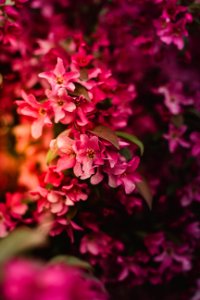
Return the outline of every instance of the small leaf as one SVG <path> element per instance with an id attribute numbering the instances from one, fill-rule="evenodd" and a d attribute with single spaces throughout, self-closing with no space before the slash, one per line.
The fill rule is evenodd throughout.
<path id="1" fill-rule="evenodd" d="M 114 131 L 113 131 L 109 128 L 105 126 L 100 125 L 96 127 L 94 128 L 95 129 L 88 131 L 95 135 L 109 142 L 118 149 L 119 149 L 119 145 L 117 136 Z"/>
<path id="2" fill-rule="evenodd" d="M 46 162 L 48 166 L 57 156 L 57 150 L 53 150 L 49 149 L 49 151 L 47 153 L 46 158 Z"/>
<path id="3" fill-rule="evenodd" d="M 75 83 L 75 89 L 74 91 L 69 93 L 71 96 L 82 96 L 87 100 L 90 102 L 91 100 L 88 93 L 87 89 L 85 87 L 78 83 Z"/>
<path id="4" fill-rule="evenodd" d="M 68 265 L 69 266 L 76 267 L 88 270 L 92 270 L 92 266 L 87 262 L 80 259 L 76 257 L 72 256 L 59 255 L 59 256 L 53 258 L 50 262 L 51 263 L 64 263 Z"/>
<path id="5" fill-rule="evenodd" d="M 137 181 L 136 186 L 138 190 L 138 191 L 144 199 L 151 210 L 152 206 L 152 198 L 153 198 L 149 185 L 145 179 L 143 178 L 144 179 L 140 182 L 138 182 Z"/>
<path id="6" fill-rule="evenodd" d="M 45 245 L 45 244 L 47 240 L 47 230 L 41 227 L 39 227 L 35 229 L 31 229 L 27 227 L 17 229 L 11 233 L 5 238 L 0 241 L 0 264 L 1 264 L 23 251 L 29 250 L 36 247 Z"/>
<path id="7" fill-rule="evenodd" d="M 141 155 L 143 155 L 144 151 L 144 146 L 142 142 L 135 136 L 134 135 L 119 131 L 117 131 L 116 134 L 117 136 L 125 139 L 133 143 L 134 144 L 135 144 L 139 147 Z"/>

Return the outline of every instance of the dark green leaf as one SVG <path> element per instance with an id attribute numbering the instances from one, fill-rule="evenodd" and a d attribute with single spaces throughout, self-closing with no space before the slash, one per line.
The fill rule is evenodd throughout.
<path id="1" fill-rule="evenodd" d="M 117 131 L 116 134 L 117 136 L 125 139 L 130 142 L 131 142 L 139 147 L 141 154 L 142 156 L 144 151 L 144 146 L 142 142 L 135 136 L 134 135 L 119 131 Z"/>
<path id="2" fill-rule="evenodd" d="M 73 256 L 61 255 L 56 257 L 55 257 L 49 262 L 52 263 L 64 263 L 68 265 L 69 266 L 81 268 L 88 270 L 92 270 L 92 266 L 89 263 L 78 258 Z"/>

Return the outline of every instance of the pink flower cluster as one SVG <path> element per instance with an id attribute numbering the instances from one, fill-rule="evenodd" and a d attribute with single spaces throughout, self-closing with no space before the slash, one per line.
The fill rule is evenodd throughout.
<path id="1" fill-rule="evenodd" d="M 79 269 L 70 267 L 63 264 L 51 264 L 44 266 L 37 262 L 19 259 L 17 260 L 12 260 L 4 266 L 4 278 L 1 284 L 1 294 L 5 300 L 23 300 L 27 299 L 34 300 L 48 300 L 52 299 L 59 300 L 106 300 L 107 296 L 100 283 L 96 280 L 89 278 Z"/>
<path id="2" fill-rule="evenodd" d="M 158 299 L 164 296 L 166 300 L 178 299 L 182 300 L 199 299 L 199 284 L 200 191 L 199 187 L 200 175 L 200 91 L 199 34 L 200 4 L 198 0 L 84 0 L 17 0 L 0 2 L 0 181 L 1 185 L 0 222 L 0 238 L 4 237 L 20 225 L 37 226 L 46 218 L 51 219 L 50 246 L 35 255 L 41 258 L 62 254 L 74 255 L 84 259 L 91 264 L 97 277 L 103 281 L 113 299 L 139 299 L 143 300 Z M 90 284 L 83 279 L 81 273 L 64 267 L 34 265 L 28 262 L 13 262 L 7 267 L 6 288 L 6 300 L 29 298 L 45 300 L 55 292 L 60 299 L 69 299 L 68 292 L 72 290 L 73 297 L 82 299 L 79 291 L 87 291 L 88 299 L 102 299 L 97 295 L 91 294 Z M 30 275 L 27 280 L 21 281 L 27 269 Z M 18 290 L 19 281 L 25 284 Z"/>

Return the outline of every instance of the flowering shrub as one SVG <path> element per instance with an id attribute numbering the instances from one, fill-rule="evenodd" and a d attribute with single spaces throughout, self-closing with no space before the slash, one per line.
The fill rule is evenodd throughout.
<path id="1" fill-rule="evenodd" d="M 199 299 L 199 268 L 198 256 L 200 231 L 199 214 L 200 193 L 199 188 L 200 141 L 199 126 L 200 113 L 199 54 L 199 29 L 200 5 L 198 0 L 137 0 L 88 0 L 84 1 L 74 0 L 17 0 L 0 2 L 0 126 L 0 181 L 1 185 L 0 222 L 0 236 L 2 240 L 20 226 L 37 227 L 47 219 L 51 222 L 48 228 L 49 243 L 47 247 L 30 254 L 36 258 L 49 260 L 58 255 L 72 255 L 89 262 L 95 275 L 105 285 L 111 299 L 166 299 Z M 2 278 L 2 289 L 5 299 L 73 299 L 106 299 L 106 295 L 94 281 L 83 279 L 81 271 L 59 264 L 55 266 L 15 259 L 6 261 Z M 18 289 L 19 280 L 24 284 Z"/>

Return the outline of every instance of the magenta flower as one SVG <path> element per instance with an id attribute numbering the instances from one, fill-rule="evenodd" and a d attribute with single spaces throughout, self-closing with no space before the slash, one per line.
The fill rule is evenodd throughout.
<path id="1" fill-rule="evenodd" d="M 190 136 L 191 144 L 192 142 L 192 147 L 191 151 L 192 155 L 196 157 L 200 156 L 200 133 L 198 132 L 192 132 Z"/>
<path id="2" fill-rule="evenodd" d="M 139 182 L 141 181 L 141 177 L 139 175 L 136 171 L 138 167 L 140 161 L 139 157 L 134 157 L 131 161 L 127 162 L 123 162 L 121 161 L 114 166 L 113 168 L 109 168 L 107 172 L 108 173 L 109 181 L 109 186 L 113 187 L 117 187 L 121 185 L 123 185 L 126 193 L 129 194 L 134 190 L 136 186 L 135 183 Z"/>
<path id="3" fill-rule="evenodd" d="M 83 135 L 80 135 L 80 139 L 75 141 L 73 148 L 76 155 L 76 163 L 74 167 L 74 172 L 76 176 L 82 178 L 80 179 L 85 179 L 89 178 L 93 175 L 95 174 L 95 169 L 100 166 L 104 164 L 104 148 L 102 144 L 96 136 L 89 137 L 89 136 L 85 134 L 81 134 Z"/>
<path id="4" fill-rule="evenodd" d="M 63 61 L 62 59 L 58 57 L 57 59 L 57 63 L 55 68 L 53 71 L 45 72 L 39 74 L 39 77 L 42 78 L 46 79 L 49 83 L 53 91 L 57 92 L 60 88 L 65 88 L 70 91 L 74 91 L 75 87 L 74 83 L 79 77 L 80 76 L 78 72 L 66 72 L 66 70 L 64 66 Z"/>
<path id="5" fill-rule="evenodd" d="M 59 157 L 56 166 L 57 171 L 60 172 L 60 171 L 74 167 L 74 166 L 76 162 L 76 157 L 74 149 L 73 151 L 74 140 L 69 137 L 69 132 L 67 131 L 62 132 L 57 138 L 51 141 L 50 146 L 51 150 L 59 155 Z"/>
<path id="6" fill-rule="evenodd" d="M 191 259 L 187 246 L 177 247 L 176 247 L 173 245 L 168 245 L 163 251 L 160 255 L 155 256 L 154 261 L 158 262 L 160 263 L 159 270 L 162 272 L 169 268 L 172 268 L 173 264 L 179 264 L 180 268 L 180 271 L 189 271 L 191 268 Z"/>
<path id="7" fill-rule="evenodd" d="M 37 209 L 38 213 L 40 213 L 48 211 L 58 216 L 62 216 L 63 215 L 68 211 L 69 207 L 68 208 L 69 202 L 67 205 L 66 202 L 66 197 L 64 192 L 53 190 L 48 190 L 42 187 L 38 187 L 37 189 L 31 192 L 32 195 L 37 202 Z"/>
<path id="8" fill-rule="evenodd" d="M 192 21 L 192 15 L 188 13 L 186 8 L 182 6 L 178 6 L 176 1 L 173 0 L 168 2 L 160 18 L 153 22 L 157 30 L 157 35 L 160 37 L 161 41 L 162 41 L 168 45 L 172 44 L 172 43 L 176 45 L 179 50 L 183 49 L 184 45 L 184 37 L 188 37 L 188 32 L 186 28 L 187 23 L 193 22 Z M 181 18 L 176 16 L 180 16 L 181 13 L 182 17 Z"/>
<path id="9" fill-rule="evenodd" d="M 54 115 L 54 119 L 55 123 L 56 123 L 60 122 L 64 124 L 68 124 L 72 122 L 74 118 L 72 113 L 76 108 L 76 106 L 74 102 L 73 103 L 73 98 L 72 98 L 67 94 L 66 89 L 62 88 L 60 88 L 58 93 L 57 94 L 51 93 L 53 92 L 48 92 L 47 95 L 49 99 L 51 105 L 53 109 Z"/>
<path id="10" fill-rule="evenodd" d="M 56 167 L 52 166 L 53 167 L 49 167 L 45 175 L 44 180 L 45 183 L 47 184 L 51 183 L 50 184 L 56 187 L 58 187 L 61 183 L 64 177 L 63 173 L 59 171 L 56 170 Z"/>
<path id="11" fill-rule="evenodd" d="M 183 87 L 182 83 L 178 82 L 174 83 L 172 83 L 169 85 L 165 87 L 165 86 L 159 88 L 158 91 L 159 93 L 163 94 L 164 98 L 164 102 L 166 106 L 172 114 L 176 114 L 175 115 L 180 113 L 182 109 L 182 105 L 189 105 L 193 104 L 193 99 L 190 98 L 183 95 L 183 90 L 182 92 Z"/>
<path id="12" fill-rule="evenodd" d="M 139 264 L 135 258 L 136 257 L 120 257 L 120 255 L 117 259 L 121 267 L 121 272 L 119 273 L 118 280 L 121 281 L 125 280 L 128 277 L 132 278 L 137 279 L 137 284 L 142 283 L 143 283 L 143 279 L 145 278 L 147 271 L 139 265 Z"/>
<path id="13" fill-rule="evenodd" d="M 86 201 L 88 197 L 88 188 L 87 184 L 83 183 L 79 183 L 77 179 L 78 178 L 75 178 L 71 180 L 71 181 L 68 185 L 64 185 L 62 188 L 62 192 L 63 190 L 66 194 L 66 204 L 73 205 L 77 202 L 81 200 Z"/>
<path id="14" fill-rule="evenodd" d="M 5 300 L 48 300 L 52 299 L 57 300 L 106 300 L 107 296 L 100 282 L 88 277 L 78 268 L 73 268 L 63 264 L 50 264 L 46 266 L 33 261 L 34 262 L 23 260 L 13 260 L 6 264 L 4 268 L 3 289 L 3 295 Z"/>
<path id="15" fill-rule="evenodd" d="M 16 101 L 16 102 L 18 106 L 18 113 L 19 113 L 30 118 L 32 121 L 31 129 L 31 133 L 34 138 L 38 138 L 42 135 L 42 130 L 45 124 L 50 125 L 52 124 L 51 119 L 51 110 L 50 105 L 48 101 L 42 102 L 41 103 L 37 101 L 36 102 L 35 96 L 31 94 L 29 95 L 22 91 L 22 96 L 24 100 L 22 101 Z"/>
<path id="16" fill-rule="evenodd" d="M 93 58 L 93 56 L 91 55 L 87 55 L 84 49 L 80 49 L 78 53 L 74 54 L 72 57 L 72 63 L 77 66 L 81 68 L 86 67 L 90 62 Z"/>
<path id="17" fill-rule="evenodd" d="M 184 125 L 181 125 L 183 126 L 177 128 L 177 127 L 172 124 L 170 124 L 169 127 L 169 133 L 163 135 L 166 140 L 168 140 L 169 144 L 169 149 L 171 153 L 174 153 L 175 151 L 178 147 L 180 145 L 185 148 L 189 148 L 190 147 L 190 143 L 188 142 L 183 138 L 182 137 L 186 131 L 187 129 L 188 128 Z"/>
<path id="18" fill-rule="evenodd" d="M 181 205 L 185 207 L 186 207 L 193 203 L 193 202 L 197 202 L 200 203 L 200 177 L 198 177 L 193 181 L 184 187 L 180 193 L 180 197 Z"/>
<path id="19" fill-rule="evenodd" d="M 11 193 L 7 193 L 6 196 L 6 205 L 10 212 L 13 217 L 18 218 L 24 215 L 28 209 L 28 205 L 24 202 L 24 196 L 23 194 L 19 192 L 16 192 L 12 194 Z"/>

